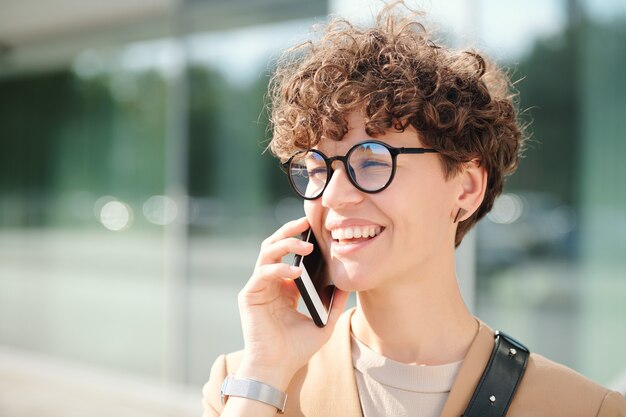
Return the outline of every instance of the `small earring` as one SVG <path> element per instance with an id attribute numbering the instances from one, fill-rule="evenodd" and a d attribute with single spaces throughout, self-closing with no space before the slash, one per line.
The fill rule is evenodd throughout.
<path id="1" fill-rule="evenodd" d="M 455 217 L 454 222 L 455 223 L 457 223 L 457 221 L 460 217 L 464 216 L 467 212 L 468 211 L 462 208 L 459 208 L 459 209 Z"/>

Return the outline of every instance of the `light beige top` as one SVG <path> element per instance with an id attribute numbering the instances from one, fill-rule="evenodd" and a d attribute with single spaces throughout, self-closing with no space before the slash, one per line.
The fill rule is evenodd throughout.
<path id="1" fill-rule="evenodd" d="M 508 417 L 626 417 L 626 401 L 621 394 L 598 385 L 570 369 L 550 361 L 538 354 L 531 353 L 525 373 L 507 413 Z M 311 358 L 308 364 L 295 374 L 287 389 L 288 399 L 284 417 L 362 417 L 354 369 L 351 359 L 350 321 L 355 309 L 350 309 L 340 318 L 329 341 Z M 441 417 L 458 417 L 462 415 L 480 379 L 493 350 L 495 332 L 481 321 L 479 331 L 468 351 L 441 412 Z M 219 356 L 211 369 L 210 378 L 203 390 L 204 417 L 218 417 L 223 409 L 220 393 L 221 384 L 228 374 L 236 373 L 243 357 L 243 351 Z M 212 337 L 219 338 L 221 334 L 215 333 Z"/>
<path id="2" fill-rule="evenodd" d="M 352 334 L 352 358 L 361 406 L 364 417 L 376 417 L 380 416 L 397 417 L 411 416 L 430 417 L 435 417 L 439 416 L 447 399 L 454 381 L 463 361 L 435 366 L 426 366 L 406 364 L 389 359 L 379 354 L 363 343 Z"/>

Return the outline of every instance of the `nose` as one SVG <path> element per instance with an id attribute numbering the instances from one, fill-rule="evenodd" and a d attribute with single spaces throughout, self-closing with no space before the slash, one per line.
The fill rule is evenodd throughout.
<path id="1" fill-rule="evenodd" d="M 363 198 L 363 193 L 356 188 L 351 182 L 348 176 L 349 175 L 341 161 L 335 160 L 330 164 L 335 168 L 322 195 L 322 206 L 329 208 L 337 208 L 348 205 L 359 203 Z"/>

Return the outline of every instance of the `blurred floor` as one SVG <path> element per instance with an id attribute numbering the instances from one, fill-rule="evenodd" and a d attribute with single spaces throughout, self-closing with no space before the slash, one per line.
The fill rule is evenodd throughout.
<path id="1" fill-rule="evenodd" d="M 201 415 L 201 387 L 164 386 L 153 380 L 140 378 L 126 374 L 116 373 L 40 355 L 31 354 L 0 346 L 0 416 L 5 417 L 132 417 L 196 417 Z"/>

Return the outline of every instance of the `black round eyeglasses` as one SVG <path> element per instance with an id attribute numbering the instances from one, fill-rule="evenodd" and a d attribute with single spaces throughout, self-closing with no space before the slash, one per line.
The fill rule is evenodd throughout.
<path id="1" fill-rule="evenodd" d="M 356 144 L 350 148 L 345 156 L 336 156 L 329 158 L 320 151 L 315 149 L 298 152 L 282 165 L 288 174 L 290 183 L 295 192 L 304 199 L 311 200 L 319 198 L 323 193 L 329 182 L 334 171 L 332 164 L 336 159 L 343 163 L 351 183 L 359 190 L 368 193 L 377 193 L 388 187 L 394 178 L 396 167 L 396 159 L 398 154 L 413 154 L 438 153 L 438 150 L 423 148 L 397 148 L 380 141 L 368 140 Z"/>

